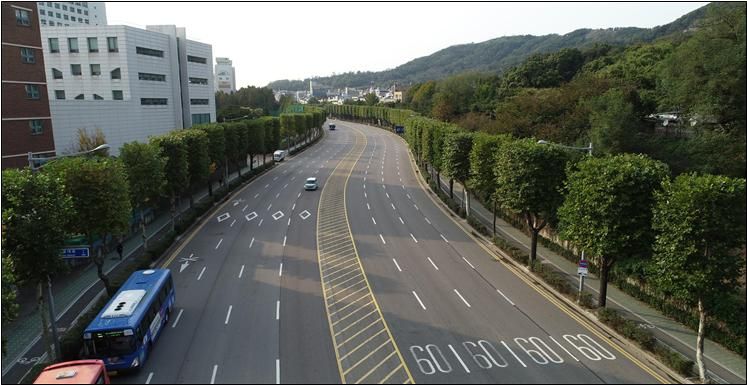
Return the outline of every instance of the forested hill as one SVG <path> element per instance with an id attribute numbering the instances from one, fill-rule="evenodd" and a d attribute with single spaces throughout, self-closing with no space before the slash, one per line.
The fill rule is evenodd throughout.
<path id="1" fill-rule="evenodd" d="M 404 85 L 442 78 L 463 72 L 484 72 L 499 73 L 518 64 L 533 54 L 553 52 L 565 48 L 582 48 L 598 43 L 621 45 L 643 42 L 649 42 L 666 35 L 684 31 L 692 27 L 695 21 L 703 17 L 708 6 L 705 6 L 683 16 L 671 23 L 649 29 L 643 28 L 580 29 L 564 35 L 555 34 L 540 36 L 527 35 L 502 37 L 478 43 L 451 46 L 428 56 L 418 58 L 390 70 L 378 72 L 352 72 L 334 76 L 314 78 L 315 83 L 333 88 L 370 86 L 371 82 L 379 86 L 388 86 L 395 82 Z M 280 80 L 272 82 L 267 86 L 273 89 L 304 90 L 308 88 L 308 79 L 302 80 Z"/>

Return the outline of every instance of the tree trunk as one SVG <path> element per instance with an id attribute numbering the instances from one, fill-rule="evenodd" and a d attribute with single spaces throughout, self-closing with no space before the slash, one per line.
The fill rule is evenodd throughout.
<path id="1" fill-rule="evenodd" d="M 463 191 L 464 191 L 465 208 L 466 216 L 469 217 L 470 215 L 470 196 L 469 192 L 465 187 Z"/>
<path id="2" fill-rule="evenodd" d="M 42 327 L 42 336 L 46 352 L 49 358 L 53 357 L 52 342 L 50 337 L 48 320 L 47 319 L 48 310 L 46 308 L 46 302 L 44 299 L 44 295 L 43 284 L 41 279 L 38 284 L 37 302 L 37 306 L 40 316 Z"/>
<path id="3" fill-rule="evenodd" d="M 454 181 L 451 177 L 449 180 L 449 189 L 450 197 L 453 201 L 454 197 L 453 192 Z"/>
<path id="4" fill-rule="evenodd" d="M 146 227 L 144 219 L 144 214 L 142 208 L 140 212 L 140 216 L 141 222 L 140 220 L 142 238 L 143 244 L 143 251 L 147 250 L 147 244 Z"/>
<path id="5" fill-rule="evenodd" d="M 171 217 L 171 231 L 175 233 L 175 215 L 176 209 L 175 204 L 176 200 L 173 194 L 172 193 L 170 201 L 171 205 L 170 211 Z"/>
<path id="6" fill-rule="evenodd" d="M 242 165 L 239 161 L 238 170 L 238 177 L 241 178 L 241 173 Z M 245 166 L 246 162 L 244 159 L 244 164 Z"/>
<path id="7" fill-rule="evenodd" d="M 254 155 L 252 154 L 250 154 L 250 172 L 253 171 L 253 165 Z"/>
<path id="8" fill-rule="evenodd" d="M 706 313 L 703 303 L 702 298 L 699 298 L 698 301 L 699 323 L 696 344 L 696 361 L 698 368 L 699 376 L 702 383 L 708 383 L 708 380 L 706 370 L 706 365 L 704 359 L 704 349 Z"/>
<path id="9" fill-rule="evenodd" d="M 104 257 L 103 250 L 99 249 L 93 253 L 92 259 L 97 269 L 97 274 L 99 278 L 103 283 L 109 297 L 113 296 L 114 292 L 112 290 L 109 279 L 103 271 Z M 89 235 L 87 238 L 89 241 L 89 245 L 93 246 L 92 236 Z"/>
<path id="10" fill-rule="evenodd" d="M 209 196 L 211 197 L 213 196 L 212 183 L 212 177 L 209 177 L 208 180 L 208 188 Z"/>
<path id="11" fill-rule="evenodd" d="M 599 291 L 600 295 L 599 300 L 599 307 L 606 307 L 606 302 L 607 286 L 609 271 L 609 267 L 607 263 L 607 257 L 600 257 L 600 271 L 599 276 L 600 282 Z"/>

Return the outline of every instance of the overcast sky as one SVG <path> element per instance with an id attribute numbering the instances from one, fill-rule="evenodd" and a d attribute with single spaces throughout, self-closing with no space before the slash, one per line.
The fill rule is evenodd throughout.
<path id="1" fill-rule="evenodd" d="M 475 43 L 503 36 L 526 35 L 565 34 L 580 28 L 639 27 L 648 28 L 669 23 L 707 3 L 471 3 L 194 3 L 164 3 L 152 2 L 124 3 L 106 2 L 107 19 L 110 25 L 127 25 L 141 28 L 155 24 L 173 24 L 187 29 L 187 38 L 213 45 L 213 57 L 229 57 L 236 68 L 237 87 L 250 85 L 263 86 L 274 80 L 323 76 L 350 71 L 377 71 L 389 69 L 455 44 Z"/>

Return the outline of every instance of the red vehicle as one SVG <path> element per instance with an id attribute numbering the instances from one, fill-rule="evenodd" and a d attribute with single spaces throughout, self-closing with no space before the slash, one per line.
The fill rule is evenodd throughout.
<path id="1" fill-rule="evenodd" d="M 103 360 L 79 360 L 60 363 L 48 366 L 43 370 L 33 384 L 111 384 L 109 379 Z"/>

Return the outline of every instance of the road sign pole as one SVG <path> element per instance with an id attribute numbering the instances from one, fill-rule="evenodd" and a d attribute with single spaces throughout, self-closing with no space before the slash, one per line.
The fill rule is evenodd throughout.
<path id="1" fill-rule="evenodd" d="M 579 274 L 579 284 L 578 299 L 577 301 L 580 305 L 582 296 L 584 284 L 585 274 Z M 585 261 L 585 253 L 582 249 L 582 252 L 581 261 Z"/>
<path id="2" fill-rule="evenodd" d="M 47 287 L 48 291 L 48 296 L 50 319 L 50 324 L 51 328 L 54 347 L 55 356 L 54 361 L 59 361 L 61 358 L 61 350 L 56 323 L 56 316 L 54 306 L 54 301 L 52 293 L 52 287 L 51 278 L 48 274 L 48 283 Z"/>

